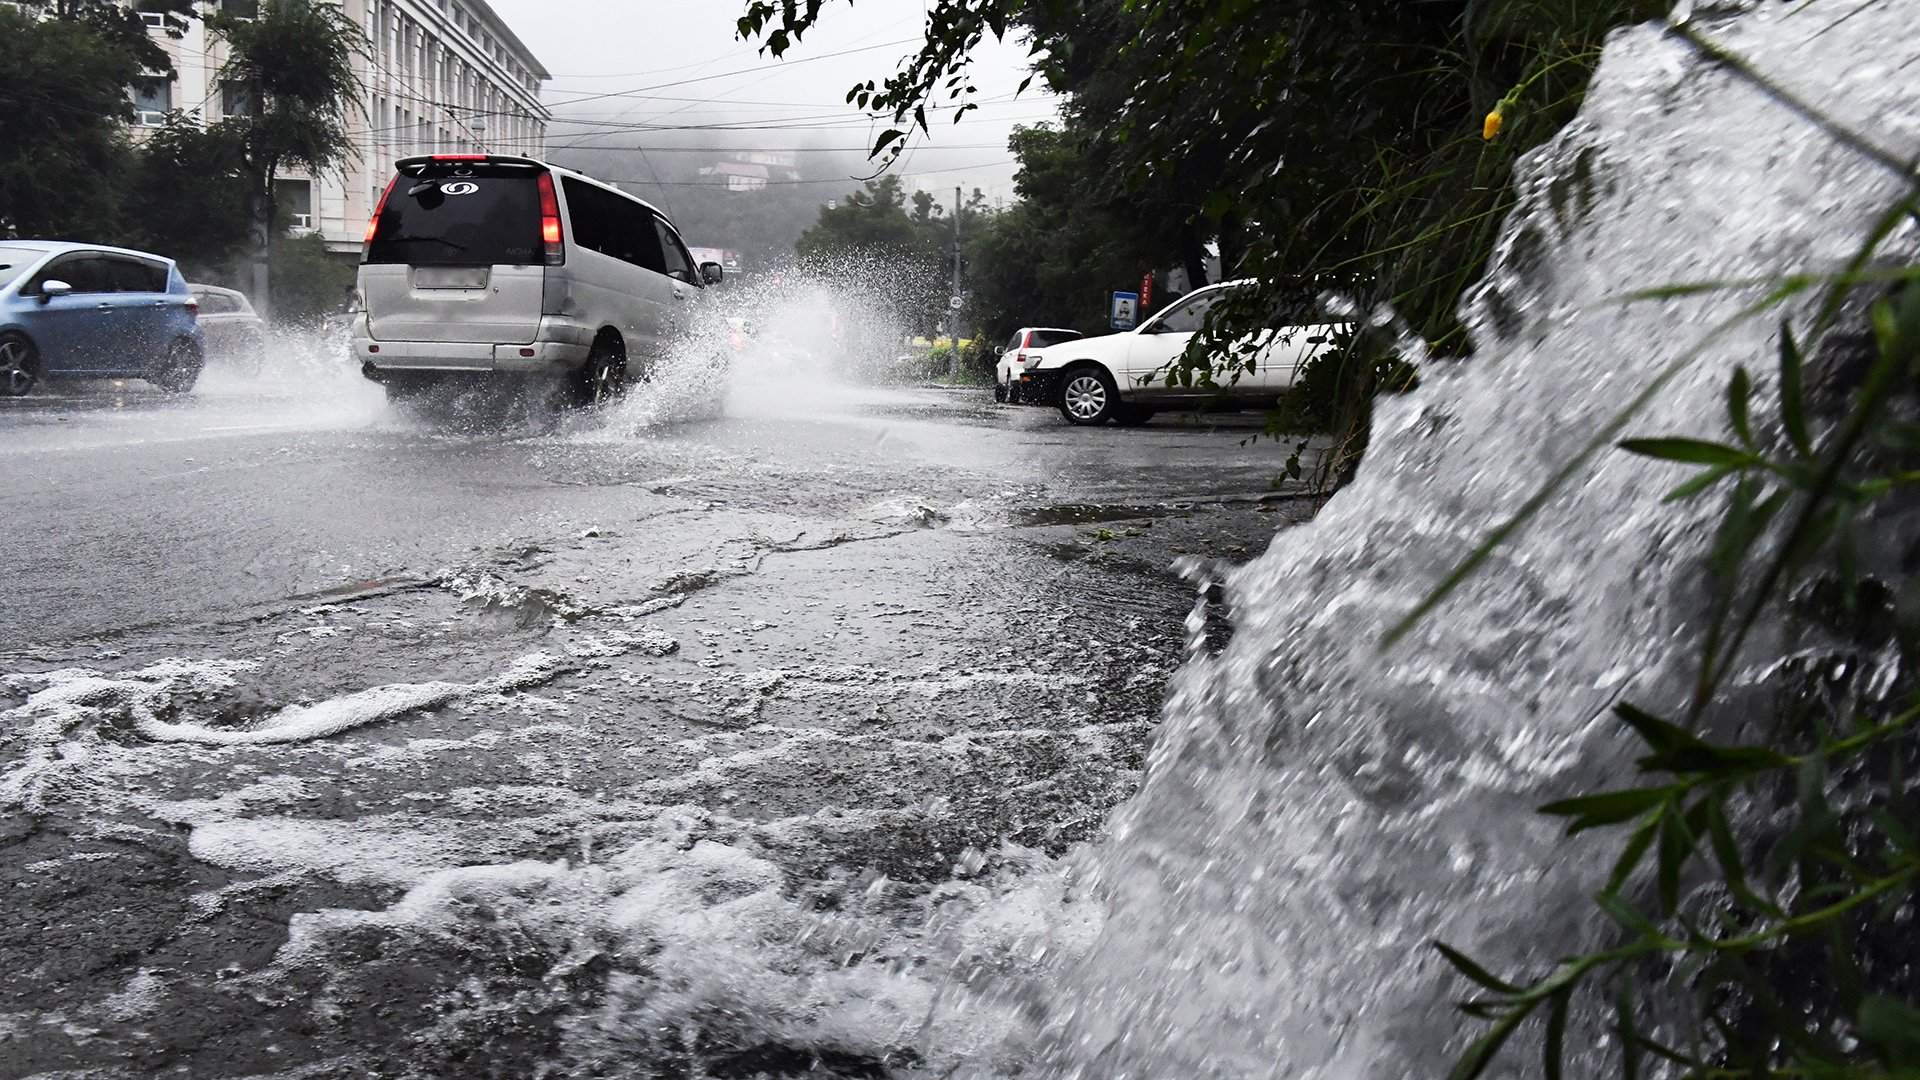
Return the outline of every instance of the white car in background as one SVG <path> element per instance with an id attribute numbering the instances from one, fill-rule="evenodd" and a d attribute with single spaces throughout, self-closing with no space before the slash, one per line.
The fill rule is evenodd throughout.
<path id="1" fill-rule="evenodd" d="M 1127 427 L 1147 423 L 1158 411 L 1189 410 L 1217 404 L 1269 407 L 1292 386 L 1301 365 L 1330 346 L 1341 324 L 1288 325 L 1261 330 L 1236 344 L 1236 355 L 1250 347 L 1258 358 L 1252 371 L 1241 370 L 1233 381 L 1222 375 L 1213 387 L 1171 385 L 1166 378 L 1203 326 L 1210 308 L 1233 292 L 1255 283 L 1243 279 L 1205 287 L 1186 295 L 1130 332 L 1077 340 L 1048 348 L 1020 374 L 1021 393 L 1027 400 L 1057 406 L 1068 423 L 1091 427 L 1112 421 Z"/>
<path id="2" fill-rule="evenodd" d="M 996 368 L 995 401 L 1003 403 L 1017 403 L 1022 400 L 1020 376 L 1029 365 L 1037 362 L 1039 350 L 1085 337 L 1080 332 L 1061 328 L 1024 327 L 1014 333 L 1000 355 Z"/>

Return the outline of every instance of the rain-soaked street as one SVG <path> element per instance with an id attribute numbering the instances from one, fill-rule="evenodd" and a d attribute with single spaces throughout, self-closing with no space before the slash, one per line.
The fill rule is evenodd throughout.
<path id="1" fill-rule="evenodd" d="M 1067 427 L 1052 410 L 995 407 L 986 392 L 762 383 L 739 377 L 722 414 L 669 418 L 644 389 L 611 410 L 547 425 L 399 414 L 351 371 L 309 369 L 242 381 L 212 371 L 196 396 L 173 400 L 140 384 L 84 384 L 5 404 L 0 430 L 11 464 L 0 484 L 0 534 L 10 563 L 0 619 L 0 793 L 8 803 L 0 871 L 12 914 L 0 931 L 0 1074 L 363 1075 L 572 1073 L 637 1038 L 656 1062 L 665 1029 L 714 1076 L 813 1066 L 820 1040 L 780 1028 L 773 976 L 728 951 L 793 935 L 724 930 L 714 907 L 749 895 L 804 911 L 849 911 L 896 888 L 919 899 L 1025 852 L 1057 852 L 1097 831 L 1108 809 L 1134 790 L 1169 677 L 1183 656 L 1196 589 L 1169 569 L 1179 555 L 1244 562 L 1312 504 L 1273 490 L 1289 448 L 1260 438 L 1258 415 L 1172 419 L 1141 429 Z M 645 857 L 651 883 L 693 874 L 692 897 L 655 896 L 646 947 L 610 944 L 579 875 Z M 662 1004 L 673 920 L 706 919 L 683 936 L 724 990 L 673 984 L 682 1012 Z M 557 874 L 571 884 L 538 916 L 460 891 L 497 871 L 515 896 Z M 822 944 L 821 972 L 852 965 L 875 942 Z M 636 980 L 654 980 L 631 1016 L 609 1003 Z M 784 979 L 807 979 L 810 960 L 765 960 Z M 864 1076 L 881 1063 L 848 1059 L 837 1067 Z"/>

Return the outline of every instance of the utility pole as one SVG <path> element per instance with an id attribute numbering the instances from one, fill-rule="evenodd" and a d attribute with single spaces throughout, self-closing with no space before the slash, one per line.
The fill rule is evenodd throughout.
<path id="1" fill-rule="evenodd" d="M 957 302 L 962 296 L 961 218 L 962 206 L 962 187 L 956 184 L 955 195 L 955 210 L 953 218 L 953 271 L 951 296 Z M 961 312 L 958 307 L 953 307 L 950 314 L 950 325 L 949 378 L 958 374 L 959 366 Z"/>

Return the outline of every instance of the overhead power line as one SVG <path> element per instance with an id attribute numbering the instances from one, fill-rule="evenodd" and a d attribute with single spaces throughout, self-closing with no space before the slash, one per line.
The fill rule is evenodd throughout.
<path id="1" fill-rule="evenodd" d="M 595 177 L 605 183 L 640 186 L 683 187 L 731 187 L 728 181 L 660 181 L 648 179 L 606 179 Z M 1004 160 L 938 169 L 916 170 L 912 173 L 898 174 L 903 181 L 922 176 L 947 174 L 999 167 L 1018 163 L 1016 159 Z M 860 179 L 853 177 L 827 179 L 779 181 L 767 180 L 765 186 L 788 186 L 860 183 Z"/>

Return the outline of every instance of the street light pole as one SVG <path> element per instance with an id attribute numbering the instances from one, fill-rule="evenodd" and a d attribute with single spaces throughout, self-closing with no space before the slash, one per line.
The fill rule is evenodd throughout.
<path id="1" fill-rule="evenodd" d="M 952 286 L 951 296 L 957 300 L 962 297 L 961 219 L 962 203 L 962 187 L 957 185 L 955 191 L 955 209 L 953 217 Z M 959 368 L 961 309 L 953 308 L 950 317 L 951 326 L 948 377 L 957 375 Z"/>

